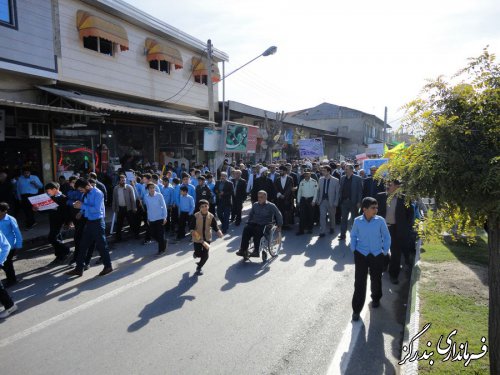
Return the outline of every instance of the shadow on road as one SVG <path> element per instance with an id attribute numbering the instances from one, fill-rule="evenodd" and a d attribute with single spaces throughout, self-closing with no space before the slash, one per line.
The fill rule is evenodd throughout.
<path id="1" fill-rule="evenodd" d="M 367 319 L 368 333 L 364 321 L 352 323 L 354 333 L 356 323 L 362 325 L 354 345 L 349 349 L 352 354 L 344 375 L 393 375 L 399 372 L 397 360 L 401 355 L 402 336 L 404 328 L 405 310 L 408 294 L 409 274 L 403 271 L 400 275 L 400 285 L 394 285 L 390 283 L 388 273 L 384 274 L 382 283 L 383 295 L 380 306 L 375 309 L 371 306 L 371 302 L 365 305 L 365 309 L 369 309 Z"/>
<path id="2" fill-rule="evenodd" d="M 184 296 L 183 294 L 187 292 L 190 288 L 196 284 L 198 277 L 194 276 L 190 277 L 189 272 L 183 273 L 183 275 L 177 286 L 165 292 L 155 300 L 144 307 L 142 311 L 139 314 L 139 319 L 128 327 L 128 332 L 133 332 L 137 331 L 145 326 L 154 318 L 182 308 L 186 301 L 192 301 L 196 298 L 190 295 Z"/>
<path id="3" fill-rule="evenodd" d="M 333 270 L 337 272 L 341 272 L 345 270 L 345 264 L 354 264 L 354 259 L 353 254 L 349 246 L 343 241 L 339 243 L 333 249 L 331 254 L 331 258 L 335 263 Z"/>
<path id="4" fill-rule="evenodd" d="M 251 258 L 251 261 L 249 262 L 238 261 L 227 269 L 225 276 L 227 283 L 221 287 L 221 291 L 227 291 L 233 288 L 238 284 L 250 282 L 262 276 L 268 272 L 270 268 L 269 268 L 268 264 L 263 265 L 260 262 L 260 258 Z M 238 259 L 242 259 L 239 256 Z"/>

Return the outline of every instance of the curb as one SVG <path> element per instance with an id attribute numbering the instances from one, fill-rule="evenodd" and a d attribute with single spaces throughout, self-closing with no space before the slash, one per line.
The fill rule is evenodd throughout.
<path id="1" fill-rule="evenodd" d="M 419 331 L 420 310 L 419 309 L 419 281 L 421 272 L 420 265 L 420 251 L 422 242 L 419 238 L 416 248 L 415 263 L 411 274 L 410 285 L 410 290 L 408 296 L 406 318 L 400 364 L 401 366 L 401 375 L 418 375 L 418 361 L 411 360 L 409 355 L 415 353 L 418 349 L 419 344 L 418 339 L 413 340 L 412 347 L 409 349 L 411 338 L 415 337 Z M 407 352 L 411 349 L 411 353 Z"/>

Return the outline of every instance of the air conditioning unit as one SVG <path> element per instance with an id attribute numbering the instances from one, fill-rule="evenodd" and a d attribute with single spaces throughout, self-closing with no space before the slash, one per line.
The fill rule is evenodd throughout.
<path id="1" fill-rule="evenodd" d="M 28 123 L 29 135 L 30 138 L 45 139 L 49 139 L 50 137 L 50 129 L 49 124 L 45 123 L 30 123 L 32 122 Z"/>

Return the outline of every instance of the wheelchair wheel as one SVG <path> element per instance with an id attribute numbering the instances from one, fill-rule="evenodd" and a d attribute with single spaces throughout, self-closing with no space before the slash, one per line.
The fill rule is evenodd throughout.
<path id="1" fill-rule="evenodd" d="M 261 254 L 262 258 L 262 262 L 265 263 L 267 260 L 267 253 L 266 251 L 262 251 L 262 256 Z"/>
<path id="2" fill-rule="evenodd" d="M 279 253 L 282 247 L 281 232 L 277 232 L 274 229 L 270 235 L 270 242 L 268 246 L 268 250 L 271 256 L 276 257 Z"/>

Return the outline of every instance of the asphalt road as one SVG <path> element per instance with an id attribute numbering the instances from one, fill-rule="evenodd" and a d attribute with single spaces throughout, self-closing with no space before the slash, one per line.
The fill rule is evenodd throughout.
<path id="1" fill-rule="evenodd" d="M 285 232 L 282 254 L 264 264 L 258 258 L 246 263 L 234 254 L 239 247 L 242 227 L 232 227 L 224 239 L 214 241 L 202 276 L 194 276 L 195 261 L 192 257 L 192 245 L 187 240 L 169 246 L 168 255 L 156 258 L 156 244 L 143 245 L 133 240 L 114 246 L 112 256 L 115 271 L 104 277 L 96 277 L 102 266 L 94 266 L 80 278 L 70 279 L 63 274 L 69 267 L 43 267 L 53 259 L 50 255 L 36 258 L 40 268 L 21 272 L 22 282 L 10 290 L 21 310 L 0 324 L 0 371 L 1 375 L 20 374 L 314 374 L 341 373 L 393 374 L 397 372 L 396 358 L 402 327 L 398 320 L 404 313 L 400 301 L 382 299 L 382 305 L 376 312 L 383 327 L 375 331 L 376 325 L 369 324 L 370 306 L 366 305 L 362 322 L 351 323 L 351 302 L 354 278 L 353 256 L 345 243 L 339 244 L 336 239 L 338 232 L 320 239 L 316 234 L 297 237 L 293 231 Z M 384 293 L 397 295 L 399 291 L 384 287 Z"/>

